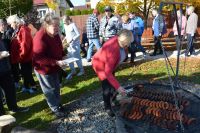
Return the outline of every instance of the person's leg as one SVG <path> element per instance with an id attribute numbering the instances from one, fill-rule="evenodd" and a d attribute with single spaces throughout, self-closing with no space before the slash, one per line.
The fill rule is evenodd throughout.
<path id="1" fill-rule="evenodd" d="M 3 105 L 3 98 L 1 94 L 0 95 L 0 116 L 5 115 L 5 111 Z M 0 91 L 3 91 L 1 89 L 0 87 Z"/>
<path id="2" fill-rule="evenodd" d="M 84 74 L 84 68 L 83 70 L 82 60 L 80 54 L 80 47 L 78 44 L 76 47 L 76 51 L 74 53 L 74 57 L 80 59 L 76 61 L 76 63 L 77 65 L 80 70 L 80 72 L 76 75 L 80 76 Z"/>
<path id="3" fill-rule="evenodd" d="M 110 99 L 113 94 L 112 95 L 113 88 L 111 84 L 110 86 L 110 82 L 109 84 L 108 80 L 105 80 L 101 81 L 101 83 L 103 91 L 103 95 L 104 105 L 105 109 L 111 109 L 111 106 Z"/>
<path id="4" fill-rule="evenodd" d="M 60 98 L 60 93 L 59 80 L 58 73 L 57 73 L 46 75 L 39 74 L 36 70 L 35 72 L 38 79 L 42 90 L 45 96 L 47 103 L 52 111 L 55 112 L 57 111 L 61 103 Z"/>
<path id="5" fill-rule="evenodd" d="M 162 45 L 161 37 L 159 37 L 158 40 L 158 44 L 159 54 L 163 54 Z"/>
<path id="6" fill-rule="evenodd" d="M 193 51 L 193 37 L 189 34 L 187 34 L 187 47 L 185 55 L 186 55 L 187 57 L 190 52 L 190 56 Z"/>
<path id="7" fill-rule="evenodd" d="M 19 64 L 21 65 L 21 73 L 23 78 L 24 86 L 22 89 L 23 92 L 27 92 L 32 93 L 36 92 L 30 87 L 32 87 L 31 85 L 35 86 L 36 84 L 33 78 L 32 73 L 32 66 L 31 62 L 26 62 L 28 63 L 23 63 Z"/>
<path id="8" fill-rule="evenodd" d="M 7 107 L 8 105 L 9 110 L 12 110 L 17 108 L 16 95 L 16 91 L 15 86 L 13 80 L 11 76 L 11 73 L 10 72 L 6 72 L 5 74 L 0 77 L 0 85 L 3 90 L 4 90 L 6 99 Z"/>
<path id="9" fill-rule="evenodd" d="M 151 56 L 155 56 L 157 52 L 159 40 L 158 41 L 158 37 L 154 37 L 154 51 L 151 55 Z"/>
<path id="10" fill-rule="evenodd" d="M 191 36 L 190 45 L 190 49 L 189 50 L 191 56 L 195 51 L 194 48 L 194 36 Z"/>
<path id="11" fill-rule="evenodd" d="M 129 47 L 129 51 L 131 54 L 131 58 L 130 62 L 133 63 L 134 61 L 135 56 L 136 58 L 136 54 L 135 54 L 137 49 L 135 45 L 136 45 L 138 44 L 134 44 L 137 42 L 132 42 Z"/>
<path id="12" fill-rule="evenodd" d="M 97 50 L 99 50 L 101 48 L 100 41 L 97 37 L 96 39 L 92 39 L 93 42 Z"/>
<path id="13" fill-rule="evenodd" d="M 91 61 L 92 53 L 94 44 L 92 40 L 93 39 L 89 39 L 89 46 L 87 52 L 87 60 L 90 61 Z"/>
<path id="14" fill-rule="evenodd" d="M 15 83 L 15 87 L 18 88 L 19 88 L 20 72 L 19 63 L 15 63 L 17 64 L 11 64 L 12 75 Z"/>
<path id="15" fill-rule="evenodd" d="M 138 49 L 144 54 L 146 54 L 144 47 L 141 45 L 141 36 L 138 36 L 138 38 L 137 49 Z"/>

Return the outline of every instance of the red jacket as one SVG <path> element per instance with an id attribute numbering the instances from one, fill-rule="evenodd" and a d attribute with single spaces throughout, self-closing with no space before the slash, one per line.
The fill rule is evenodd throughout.
<path id="1" fill-rule="evenodd" d="M 118 89 L 120 86 L 119 82 L 116 79 L 113 74 L 114 71 L 118 65 L 120 61 L 120 47 L 118 42 L 118 38 L 119 37 L 115 36 L 113 37 L 103 44 L 102 48 L 99 50 L 97 52 L 93 57 L 92 61 L 92 65 L 94 70 L 97 74 L 99 78 L 101 81 L 107 79 L 112 86 L 116 89 Z"/>
<path id="2" fill-rule="evenodd" d="M 61 40 L 59 35 L 52 37 L 47 34 L 43 28 L 41 28 L 36 34 L 34 38 L 33 39 L 33 65 L 36 71 L 41 74 L 52 74 L 58 72 L 58 71 L 60 68 L 56 63 L 57 60 L 61 60 L 64 54 Z"/>
<path id="3" fill-rule="evenodd" d="M 24 63 L 32 61 L 32 50 L 33 46 L 32 42 L 32 38 L 30 30 L 27 26 L 22 25 L 22 26 L 19 27 L 19 31 L 17 32 L 15 36 L 11 41 L 11 52 L 10 50 L 11 58 L 11 62 L 12 64 L 19 63 Z"/>

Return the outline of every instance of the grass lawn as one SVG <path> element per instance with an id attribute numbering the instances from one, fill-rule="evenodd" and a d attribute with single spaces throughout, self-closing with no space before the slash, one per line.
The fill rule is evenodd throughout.
<path id="1" fill-rule="evenodd" d="M 13 114 L 17 121 L 17 125 L 19 125 L 28 128 L 35 128 L 39 130 L 43 130 L 48 129 L 51 121 L 55 120 L 55 118 L 52 114 L 47 104 L 40 89 L 35 95 L 25 94 L 18 91 L 17 97 L 18 101 L 18 105 L 23 106 L 29 106 L 31 111 L 24 113 Z M 139 63 L 135 66 L 128 64 L 124 64 L 119 67 L 116 72 L 117 77 L 121 83 L 129 81 L 147 79 L 151 81 L 156 80 L 164 79 L 168 80 L 167 76 L 167 72 L 164 61 L 150 61 L 143 63 Z M 68 104 L 86 93 L 95 89 L 100 88 L 100 84 L 98 80 L 91 67 L 85 67 L 86 75 L 79 77 L 74 77 L 70 82 L 64 83 L 62 90 L 61 88 L 62 98 L 62 104 Z M 180 75 L 180 79 L 185 81 L 189 81 L 200 84 L 200 59 L 187 59 L 185 71 L 183 68 L 184 65 L 182 60 L 181 62 Z M 171 59 L 173 67 L 175 66 L 175 60 Z"/>

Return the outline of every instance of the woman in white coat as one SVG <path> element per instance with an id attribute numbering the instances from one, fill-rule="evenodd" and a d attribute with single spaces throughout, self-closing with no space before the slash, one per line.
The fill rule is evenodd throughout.
<path id="1" fill-rule="evenodd" d="M 80 72 L 76 75 L 79 76 L 80 76 L 84 74 L 84 69 L 83 69 L 81 57 L 80 52 L 80 34 L 75 24 L 75 22 L 74 24 L 69 16 L 64 16 L 63 18 L 65 33 L 66 34 L 65 38 L 69 46 L 68 49 L 68 56 L 69 58 L 72 57 L 80 59 L 76 61 L 77 65 L 80 70 Z M 76 71 L 74 67 L 74 63 L 70 63 L 69 66 L 71 70 L 71 71 L 66 78 L 67 80 L 68 78 L 68 80 L 72 78 L 72 76 L 76 74 Z"/>

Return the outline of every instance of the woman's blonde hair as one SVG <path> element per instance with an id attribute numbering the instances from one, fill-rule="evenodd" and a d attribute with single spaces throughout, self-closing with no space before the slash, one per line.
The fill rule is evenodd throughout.
<path id="1" fill-rule="evenodd" d="M 134 41 L 134 39 L 133 35 L 131 31 L 126 29 L 123 29 L 119 31 L 118 34 L 118 39 L 119 43 L 120 43 L 124 46 L 125 43 L 127 46 Z"/>
<path id="2" fill-rule="evenodd" d="M 127 23 L 130 19 L 128 15 L 126 14 L 125 13 L 122 17 L 122 21 L 123 23 Z"/>
<path id="3" fill-rule="evenodd" d="M 43 26 L 45 29 L 48 25 L 52 25 L 55 21 L 59 21 L 60 20 L 58 16 L 52 13 L 47 13 L 49 14 L 46 14 L 43 20 Z"/>

